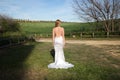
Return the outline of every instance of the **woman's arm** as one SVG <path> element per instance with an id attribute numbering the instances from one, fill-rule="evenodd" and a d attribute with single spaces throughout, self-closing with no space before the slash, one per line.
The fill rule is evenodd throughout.
<path id="1" fill-rule="evenodd" d="M 63 31 L 62 35 L 64 43 L 65 46 L 65 36 L 64 27 L 63 30 L 62 33 Z"/>
<path id="2" fill-rule="evenodd" d="M 54 46 L 54 40 L 55 36 L 54 29 L 53 27 L 52 34 L 52 40 Z"/>

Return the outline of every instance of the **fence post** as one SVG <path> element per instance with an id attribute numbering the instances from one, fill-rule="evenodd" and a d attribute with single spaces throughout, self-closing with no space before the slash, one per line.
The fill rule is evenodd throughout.
<path id="1" fill-rule="evenodd" d="M 92 34 L 92 38 L 94 38 L 94 31 Z"/>
<path id="2" fill-rule="evenodd" d="M 42 34 L 40 34 L 40 37 L 42 37 Z"/>
<path id="3" fill-rule="evenodd" d="M 80 38 L 82 38 L 82 31 L 80 34 Z"/>
<path id="4" fill-rule="evenodd" d="M 77 36 L 73 35 L 72 34 L 72 38 L 75 38 Z"/>
<path id="5" fill-rule="evenodd" d="M 37 35 L 35 32 L 34 36 L 36 37 Z"/>
<path id="6" fill-rule="evenodd" d="M 72 37 L 72 33 L 70 31 L 70 37 Z"/>
<path id="7" fill-rule="evenodd" d="M 109 38 L 109 32 L 107 32 L 107 38 Z"/>
<path id="8" fill-rule="evenodd" d="M 47 33 L 46 37 L 48 38 L 49 35 Z"/>

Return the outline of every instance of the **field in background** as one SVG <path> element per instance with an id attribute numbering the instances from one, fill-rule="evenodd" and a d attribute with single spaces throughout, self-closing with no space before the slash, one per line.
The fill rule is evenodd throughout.
<path id="1" fill-rule="evenodd" d="M 28 22 L 22 22 L 24 23 L 20 23 L 22 28 L 22 31 L 30 33 L 46 34 L 51 34 L 52 29 L 55 25 L 55 23 L 53 22 L 32 22 L 34 23 Z M 67 23 L 67 21 L 65 24 L 65 22 L 60 25 L 65 28 L 66 35 L 68 33 L 75 32 L 77 32 L 81 31 L 82 27 L 83 28 L 85 29 L 86 27 L 86 31 L 88 29 L 89 31 L 90 27 L 89 24 L 83 23 L 69 23 L 71 22 Z"/>
<path id="2" fill-rule="evenodd" d="M 86 23 L 82 23 L 64 22 L 60 25 L 63 27 L 64 27 L 65 31 L 65 36 L 67 37 L 76 38 L 74 37 L 81 38 L 79 37 L 84 38 L 104 38 L 108 37 L 113 38 L 120 38 L 120 32 L 112 32 L 108 33 L 103 31 L 102 28 L 103 27 L 98 26 L 97 28 L 92 24 Z M 54 22 L 21 22 L 20 21 L 21 29 L 25 34 L 34 36 L 43 37 L 51 37 L 52 29 L 54 26 Z M 99 29 L 99 31 L 96 30 Z"/>
<path id="3" fill-rule="evenodd" d="M 26 40 L 30 40 L 34 41 L 35 39 L 38 40 L 41 38 L 51 38 L 52 36 L 52 30 L 54 26 L 55 23 L 50 21 L 49 23 L 49 21 L 33 22 L 25 21 L 27 22 L 19 22 L 21 27 L 21 32 L 9 32 L 1 34 L 0 32 L 0 47 L 3 46 L 1 47 L 8 45 L 6 46 L 10 45 L 14 45 L 22 43 L 26 41 Z M 68 22 L 64 22 L 60 25 L 65 28 L 65 37 L 68 39 L 98 39 L 96 40 L 101 39 L 99 40 L 106 39 L 120 39 L 120 32 L 109 32 L 109 33 L 102 31 L 102 27 L 98 26 L 97 25 L 97 29 L 93 24 L 95 23 L 88 24 L 90 23 L 82 23 Z M 99 31 L 96 30 L 98 29 Z"/>
<path id="4" fill-rule="evenodd" d="M 30 23 L 32 22 L 25 22 L 27 23 L 23 22 L 21 24 L 20 22 L 22 29 L 21 27 L 22 31 L 23 31 L 27 33 L 31 33 L 42 34 L 51 34 L 52 30 L 52 29 L 55 25 L 55 23 L 53 22 L 36 22 Z M 67 34 L 77 32 L 78 32 L 82 31 L 80 32 L 85 31 L 91 31 L 89 30 L 93 31 L 94 29 L 95 28 L 89 25 L 91 24 L 83 23 L 71 23 L 73 22 L 69 23 L 71 22 L 65 22 L 60 25 L 65 28 L 66 35 Z"/>

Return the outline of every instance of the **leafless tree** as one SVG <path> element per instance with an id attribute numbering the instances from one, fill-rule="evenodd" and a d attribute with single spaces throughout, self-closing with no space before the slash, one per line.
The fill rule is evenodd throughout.
<path id="1" fill-rule="evenodd" d="M 84 19 L 85 20 L 90 21 L 103 22 L 104 27 L 106 32 L 114 31 L 115 27 L 115 20 L 120 18 L 120 0 L 73 0 L 73 7 L 75 12 L 79 17 Z"/>

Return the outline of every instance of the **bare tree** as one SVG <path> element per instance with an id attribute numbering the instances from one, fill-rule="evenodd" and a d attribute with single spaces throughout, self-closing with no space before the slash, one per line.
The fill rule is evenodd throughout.
<path id="1" fill-rule="evenodd" d="M 120 18 L 120 0 L 73 0 L 73 7 L 75 12 L 79 17 L 84 19 L 85 20 L 90 21 L 103 22 L 104 27 L 106 32 L 114 31 L 115 27 L 115 20 Z"/>

